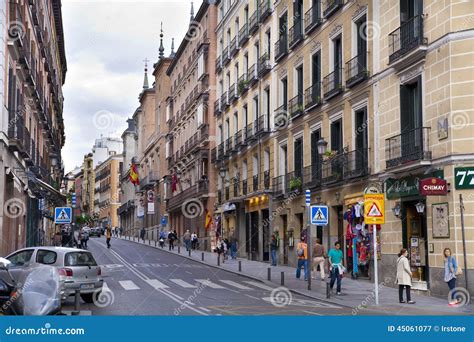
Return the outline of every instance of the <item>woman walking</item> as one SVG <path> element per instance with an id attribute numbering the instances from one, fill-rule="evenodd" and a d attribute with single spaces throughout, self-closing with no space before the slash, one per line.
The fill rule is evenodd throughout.
<path id="1" fill-rule="evenodd" d="M 444 280 L 447 284 L 449 288 L 450 300 L 448 305 L 452 306 L 458 304 L 458 300 L 456 298 L 456 291 L 454 290 L 456 287 L 456 276 L 460 274 L 460 269 L 458 267 L 456 259 L 452 255 L 450 248 L 445 248 L 443 253 L 445 258 L 445 269 Z"/>
<path id="2" fill-rule="evenodd" d="M 412 274 L 409 262 L 407 257 L 408 253 L 407 249 L 402 248 L 399 254 L 398 253 L 396 282 L 399 286 L 399 303 L 405 303 L 403 299 L 403 293 L 404 287 L 406 290 L 406 295 L 407 299 L 406 303 L 410 304 L 415 304 L 415 302 L 411 300 L 410 292 L 412 284 Z"/>

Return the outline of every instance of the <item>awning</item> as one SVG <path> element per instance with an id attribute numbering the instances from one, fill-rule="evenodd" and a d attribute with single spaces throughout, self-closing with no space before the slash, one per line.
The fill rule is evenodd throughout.
<path id="1" fill-rule="evenodd" d="M 224 204 L 223 208 L 223 212 L 234 211 L 236 210 L 236 205 L 233 203 L 228 203 Z"/>
<path id="2" fill-rule="evenodd" d="M 42 196 L 46 198 L 58 206 L 62 206 L 66 204 L 66 196 L 47 183 L 36 177 L 30 173 L 28 175 L 29 185 L 33 192 L 37 192 Z"/>

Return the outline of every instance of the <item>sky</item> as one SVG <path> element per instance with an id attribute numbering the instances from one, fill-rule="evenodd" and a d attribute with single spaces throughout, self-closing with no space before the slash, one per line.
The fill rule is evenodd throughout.
<path id="1" fill-rule="evenodd" d="M 187 30 L 190 18 L 191 1 L 185 0 L 172 1 L 152 0 L 62 0 L 62 8 L 66 55 L 68 68 L 63 93 L 65 98 L 63 115 L 65 127 L 66 142 L 62 152 L 66 173 L 82 164 L 83 156 L 91 151 L 95 139 L 102 135 L 120 137 L 126 126 L 126 119 L 132 116 L 139 104 L 138 97 L 143 85 L 144 65 L 145 57 L 149 60 L 149 73 L 150 87 L 153 82 L 152 66 L 158 59 L 159 38 L 161 21 L 163 24 L 165 55 L 170 55 L 171 37 L 175 37 L 175 52 Z M 194 1 L 195 13 L 202 2 Z"/>

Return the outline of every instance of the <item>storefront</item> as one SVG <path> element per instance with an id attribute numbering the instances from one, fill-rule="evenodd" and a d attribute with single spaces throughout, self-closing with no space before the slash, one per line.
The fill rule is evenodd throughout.
<path id="1" fill-rule="evenodd" d="M 271 228 L 269 210 L 269 199 L 268 195 L 261 195 L 249 198 L 245 203 L 245 251 L 251 260 L 269 261 L 270 252 L 269 247 L 271 234 L 270 233 Z"/>

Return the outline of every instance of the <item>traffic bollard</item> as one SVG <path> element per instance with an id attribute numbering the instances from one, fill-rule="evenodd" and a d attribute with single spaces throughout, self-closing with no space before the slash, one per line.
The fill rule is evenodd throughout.
<path id="1" fill-rule="evenodd" d="M 239 272 L 242 272 L 242 264 L 240 260 L 239 259 L 238 264 Z"/>
<path id="2" fill-rule="evenodd" d="M 267 277 L 268 281 L 271 281 L 271 268 L 267 268 Z"/>
<path id="3" fill-rule="evenodd" d="M 149 240 L 149 245 L 151 245 L 151 240 Z"/>
<path id="4" fill-rule="evenodd" d="M 178 244 L 178 254 L 180 254 L 180 246 Z"/>
<path id="5" fill-rule="evenodd" d="M 220 266 L 220 257 L 218 253 L 217 256 L 217 266 Z"/>
<path id="6" fill-rule="evenodd" d="M 155 248 L 157 245 L 157 241 L 155 239 Z"/>
<path id="7" fill-rule="evenodd" d="M 326 282 L 326 298 L 330 298 L 330 286 L 329 282 Z"/>
<path id="8" fill-rule="evenodd" d="M 281 275 L 281 286 L 284 286 L 284 273 L 282 270 Z"/>
<path id="9" fill-rule="evenodd" d="M 191 249 L 189 249 L 188 252 L 188 256 L 191 257 Z"/>
<path id="10" fill-rule="evenodd" d="M 201 257 L 202 261 L 204 261 L 204 253 L 203 251 Z"/>
<path id="11" fill-rule="evenodd" d="M 79 315 L 80 313 L 80 290 L 75 290 L 74 305 L 74 311 L 72 311 L 71 315 Z"/>

